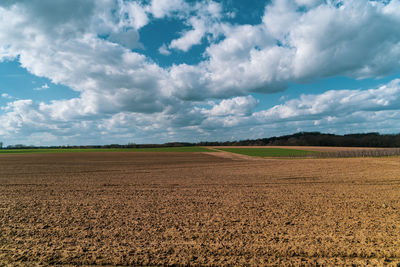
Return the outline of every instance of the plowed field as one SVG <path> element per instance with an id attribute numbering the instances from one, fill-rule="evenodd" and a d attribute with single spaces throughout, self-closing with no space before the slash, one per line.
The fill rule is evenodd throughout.
<path id="1" fill-rule="evenodd" d="M 132 152 L 94 153 L 31 154 L 0 155 L 0 265 L 68 264 L 139 265 L 198 264 L 202 265 L 335 264 L 400 264 L 400 158 L 278 159 L 266 159 L 250 160 L 245 157 L 227 157 L 225 153 L 141 153 Z"/>

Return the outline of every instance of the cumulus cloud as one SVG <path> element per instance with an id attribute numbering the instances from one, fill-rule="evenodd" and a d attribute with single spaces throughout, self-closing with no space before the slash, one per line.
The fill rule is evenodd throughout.
<path id="1" fill-rule="evenodd" d="M 146 13 L 145 8 L 145 7 L 140 4 L 136 2 L 120 2 L 120 7 L 121 5 L 120 12 L 120 16 L 125 23 L 126 24 L 131 26 L 136 30 L 137 30 L 146 25 L 149 21 L 149 19 Z"/>
<path id="2" fill-rule="evenodd" d="M 196 2 L 193 4 L 179 4 L 180 9 L 177 8 L 173 10 L 178 11 L 177 16 L 185 21 L 185 25 L 190 28 L 182 32 L 179 38 L 172 40 L 168 46 L 169 49 L 176 49 L 185 52 L 189 51 L 192 46 L 201 44 L 203 39 L 207 36 L 210 41 L 217 39 L 223 32 L 224 23 L 221 22 L 222 15 L 222 8 L 221 4 L 213 1 L 206 1 L 204 2 Z"/>
<path id="3" fill-rule="evenodd" d="M 215 105 L 209 110 L 204 109 L 202 112 L 210 116 L 225 116 L 232 115 L 241 116 L 250 115 L 252 111 L 256 106 L 259 102 L 252 96 L 248 96 L 246 97 L 237 97 L 230 99 L 223 100 L 219 103 Z"/>
<path id="4" fill-rule="evenodd" d="M 58 83 L 68 86 L 72 89 L 82 93 L 78 99 L 59 101 L 43 105 L 54 116 L 66 119 L 89 115 L 120 112 L 125 110 L 129 111 L 154 112 L 162 110 L 166 104 L 159 83 L 165 79 L 166 71 L 150 61 L 144 56 L 126 49 L 130 38 L 119 37 L 124 46 L 99 38 L 92 31 L 90 23 L 80 35 L 72 36 L 67 36 L 55 34 L 46 30 L 48 22 L 44 21 L 43 24 L 35 25 L 30 24 L 29 19 L 21 9 L 20 5 L 15 4 L 9 9 L 0 8 L 1 17 L 0 28 L 0 42 L 7 45 L 5 57 L 18 57 L 22 66 L 35 75 L 49 78 L 54 83 Z M 80 22 L 70 19 L 69 24 L 80 24 L 75 27 L 83 27 Z M 98 20 L 93 19 L 93 24 Z M 87 19 L 83 23 L 88 24 Z M 12 25 L 12 33 L 9 25 Z"/>
<path id="5" fill-rule="evenodd" d="M 2 98 L 7 99 L 12 99 L 13 97 L 6 93 L 2 93 L 1 96 Z"/>
<path id="6" fill-rule="evenodd" d="M 122 32 L 114 32 L 110 34 L 108 40 L 115 43 L 119 44 L 125 47 L 130 49 L 141 48 L 143 47 L 141 43 L 139 41 L 139 35 L 137 31 L 132 29 Z"/>
<path id="7" fill-rule="evenodd" d="M 159 53 L 165 56 L 167 56 L 171 54 L 171 52 L 170 52 L 165 44 L 163 44 L 160 48 L 159 46 L 159 50 L 158 48 Z"/>
<path id="8" fill-rule="evenodd" d="M 188 7 L 188 5 L 185 1 L 181 0 L 152 0 L 150 6 L 147 8 L 155 18 L 162 18 L 166 16 L 170 16 L 173 12 L 184 10 Z"/>
<path id="9" fill-rule="evenodd" d="M 5 115 L 0 116 L 0 122 L 2 126 L 0 129 L 0 135 L 6 135 L 11 133 L 16 134 L 20 132 L 27 134 L 44 129 L 50 130 L 55 126 L 46 125 L 45 120 L 46 116 L 42 114 L 38 111 L 35 103 L 31 100 L 16 100 L 16 101 L 8 103 L 6 107 L 2 107 L 2 111 L 4 111 Z"/>
<path id="10" fill-rule="evenodd" d="M 400 113 L 400 80 L 396 79 L 378 88 L 364 90 L 332 90 L 318 95 L 302 95 L 298 98 L 285 101 L 284 103 L 262 111 L 251 112 L 257 103 L 250 97 L 238 99 L 224 100 L 208 109 L 204 109 L 200 111 L 208 116 L 199 127 L 214 131 L 219 131 L 221 127 L 238 129 L 242 127 L 263 129 L 263 133 L 267 132 L 271 135 L 275 132 L 279 134 L 292 133 L 296 131 L 311 130 L 316 130 L 334 132 L 375 131 L 392 133 L 397 131 L 396 125 L 400 122 L 399 117 L 395 117 Z M 238 110 L 238 103 L 247 103 L 251 105 L 243 105 L 245 112 Z M 224 109 L 229 106 L 235 106 L 236 108 Z M 236 109 L 240 112 L 231 112 Z M 245 134 L 240 138 L 246 138 Z"/>
<path id="11" fill-rule="evenodd" d="M 400 80 L 396 79 L 376 89 L 362 90 L 331 90 L 319 95 L 303 95 L 298 99 L 289 100 L 282 104 L 267 110 L 254 113 L 253 116 L 261 122 L 276 122 L 286 120 L 294 120 L 298 121 L 305 120 L 314 121 L 324 120 L 328 122 L 336 118 L 342 118 L 351 117 L 354 111 L 365 114 L 381 111 L 392 111 L 400 109 Z"/>
<path id="12" fill-rule="evenodd" d="M 50 88 L 46 82 L 45 84 L 39 87 L 34 88 L 33 90 L 38 91 L 46 90 Z"/>
<path id="13" fill-rule="evenodd" d="M 191 25 L 194 29 L 187 31 L 183 33 L 182 37 L 179 38 L 174 40 L 170 42 L 169 48 L 174 49 L 178 49 L 183 51 L 186 52 L 194 45 L 200 44 L 203 37 L 206 32 L 204 21 L 195 18 L 191 18 Z"/>
<path id="14" fill-rule="evenodd" d="M 387 4 L 381 2 L 359 1 L 348 0 L 339 5 L 328 2 L 311 2 L 307 9 L 303 10 L 294 1 L 275 1 L 267 5 L 262 24 L 258 25 L 252 25 L 224 26 L 225 39 L 209 46 L 206 51 L 208 59 L 197 66 L 195 71 L 192 67 L 176 66 L 171 73 L 181 73 L 187 78 L 189 72 L 202 73 L 201 79 L 205 81 L 201 85 L 215 97 L 229 97 L 250 92 L 270 93 L 283 90 L 287 87 L 289 82 L 309 82 L 315 79 L 343 75 L 359 79 L 374 76 L 380 77 L 394 72 L 399 69 L 400 45 L 400 33 L 396 30 L 400 25 L 400 17 L 393 14 L 394 6 L 398 5 L 398 1 L 392 1 Z M 198 79 L 192 81 L 188 81 L 185 87 L 180 86 L 176 95 L 192 95 L 193 92 L 182 93 L 182 90 L 197 90 Z M 178 75 L 177 80 L 182 81 Z"/>
<path id="15" fill-rule="evenodd" d="M 386 75 L 399 67 L 398 62 L 392 59 L 399 56 L 400 34 L 392 30 L 399 25 L 400 17 L 387 15 L 386 10 L 390 10 L 392 3 L 385 5 L 381 3 L 374 4 L 364 1 L 348 1 L 338 8 L 331 5 L 323 5 L 311 10 L 302 16 L 302 23 L 293 28 L 290 33 L 290 41 L 297 49 L 294 60 L 294 76 L 301 78 L 308 78 L 315 77 L 317 73 L 322 77 L 337 75 L 345 75 L 357 78 L 361 78 Z"/>

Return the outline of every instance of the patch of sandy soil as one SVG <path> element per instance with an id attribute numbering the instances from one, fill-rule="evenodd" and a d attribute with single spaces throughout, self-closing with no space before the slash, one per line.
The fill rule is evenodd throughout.
<path id="1" fill-rule="evenodd" d="M 236 160 L 246 160 L 257 161 L 264 160 L 263 158 L 259 157 L 250 156 L 236 153 L 220 150 L 217 148 L 212 147 L 208 147 L 209 151 L 210 150 L 214 152 L 203 152 L 203 154 L 229 159 Z"/>
<path id="2" fill-rule="evenodd" d="M 369 265 L 400 264 L 400 158 L 296 159 L 289 160 L 279 159 L 249 160 L 217 157 L 203 153 L 117 153 L 80 153 L 0 155 L 0 265 L 116 265 L 244 265 Z"/>

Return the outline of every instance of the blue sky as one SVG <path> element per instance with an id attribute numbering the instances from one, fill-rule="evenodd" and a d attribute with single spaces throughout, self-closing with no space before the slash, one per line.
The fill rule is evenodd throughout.
<path id="1" fill-rule="evenodd" d="M 168 0 L 131 1 L 115 0 L 9 0 L 0 2 L 0 140 L 7 145 L 20 143 L 30 145 L 102 144 L 117 143 L 160 143 L 176 141 L 234 140 L 288 134 L 300 131 L 316 131 L 342 134 L 364 132 L 400 133 L 400 1 L 334 0 L 220 1 Z"/>

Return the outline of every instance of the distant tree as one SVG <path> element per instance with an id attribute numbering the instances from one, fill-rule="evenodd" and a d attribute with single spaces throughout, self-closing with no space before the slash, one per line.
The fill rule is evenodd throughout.
<path id="1" fill-rule="evenodd" d="M 3 147 L 3 142 L 0 142 L 0 149 L 4 148 Z"/>
<path id="2" fill-rule="evenodd" d="M 13 148 L 19 149 L 27 147 L 23 144 L 17 144 L 13 146 L 15 147 Z"/>
<path id="3" fill-rule="evenodd" d="M 289 145 L 294 146 L 294 145 L 303 146 L 334 146 L 365 147 L 400 147 L 400 134 L 382 135 L 376 132 L 366 133 L 360 133 L 341 135 L 329 134 L 317 132 L 300 132 L 294 134 L 275 137 L 265 138 L 254 140 L 241 140 L 221 142 L 210 142 L 204 141 L 196 144 L 198 145 L 211 146 L 220 146 L 218 145 L 232 146 L 276 145 L 285 146 Z"/>

